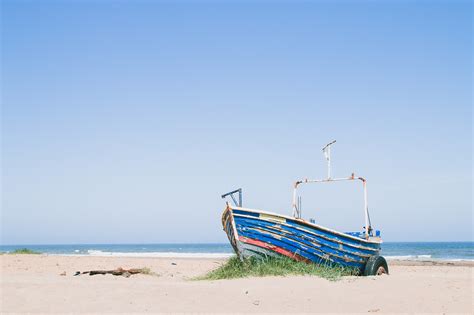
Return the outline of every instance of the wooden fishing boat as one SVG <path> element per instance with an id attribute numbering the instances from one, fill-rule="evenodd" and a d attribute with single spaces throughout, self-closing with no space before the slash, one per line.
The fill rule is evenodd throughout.
<path id="1" fill-rule="evenodd" d="M 285 256 L 297 260 L 312 263 L 337 265 L 354 268 L 364 275 L 373 275 L 388 274 L 388 267 L 384 258 L 379 255 L 382 241 L 380 237 L 380 232 L 372 230 L 368 209 L 366 180 L 353 174 L 345 178 L 332 178 L 330 164 L 330 148 L 334 141 L 324 147 L 323 151 L 328 162 L 328 177 L 324 179 L 313 180 L 307 179 L 296 181 L 294 185 L 293 202 L 293 216 L 288 216 L 260 210 L 246 208 L 242 207 L 242 189 L 237 189 L 221 196 L 222 198 L 231 197 L 234 202 L 234 206 L 227 202 L 222 217 L 223 228 L 236 254 L 242 259 L 250 257 Z M 298 185 L 309 183 L 323 183 L 336 181 L 361 181 L 364 189 L 364 200 L 365 226 L 362 232 L 341 232 L 319 225 L 312 219 L 308 221 L 301 218 L 301 197 L 297 196 Z M 235 194 L 239 194 L 236 200 Z"/>

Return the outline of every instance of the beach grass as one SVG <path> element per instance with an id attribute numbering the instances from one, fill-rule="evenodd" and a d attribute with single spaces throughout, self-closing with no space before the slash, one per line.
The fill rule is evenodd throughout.
<path id="1" fill-rule="evenodd" d="M 144 268 L 140 268 L 141 270 L 141 274 L 153 276 L 158 276 L 156 277 L 160 276 L 159 274 L 151 270 L 150 268 L 146 267 Z"/>
<path id="2" fill-rule="evenodd" d="M 17 249 L 9 253 L 10 254 L 41 254 L 41 252 L 34 251 L 27 248 L 23 248 L 21 249 Z"/>
<path id="3" fill-rule="evenodd" d="M 253 258 L 245 259 L 242 261 L 237 257 L 232 257 L 225 264 L 203 276 L 195 278 L 195 280 L 210 280 L 229 279 L 249 277 L 279 276 L 300 275 L 307 275 L 316 276 L 330 280 L 337 280 L 344 276 L 357 275 L 357 271 L 351 268 L 346 268 L 338 266 L 323 265 L 303 262 L 294 260 L 286 257 L 269 257 L 261 259 Z"/>
<path id="4" fill-rule="evenodd" d="M 140 268 L 141 272 L 139 273 L 149 275 L 153 274 L 153 273 L 150 268 L 146 267 L 142 268 Z"/>

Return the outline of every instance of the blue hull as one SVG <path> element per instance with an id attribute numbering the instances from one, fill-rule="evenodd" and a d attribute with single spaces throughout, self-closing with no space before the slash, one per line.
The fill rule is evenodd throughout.
<path id="1" fill-rule="evenodd" d="M 381 241 L 377 238 L 366 239 L 335 231 L 303 220 L 262 211 L 229 206 L 224 210 L 222 221 L 224 229 L 237 255 L 242 258 L 253 256 L 276 256 L 283 255 L 294 259 L 321 264 L 332 264 L 355 268 L 362 271 L 369 257 L 379 254 Z"/>

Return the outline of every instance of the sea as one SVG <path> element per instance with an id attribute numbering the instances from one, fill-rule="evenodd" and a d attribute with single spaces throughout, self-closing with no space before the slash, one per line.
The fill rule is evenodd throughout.
<path id="1" fill-rule="evenodd" d="M 229 244 L 221 243 L 197 243 L 191 244 L 186 244 L 78 244 L 56 245 L 0 245 L 0 252 L 12 252 L 16 250 L 25 248 L 45 254 L 54 255 L 94 256 L 141 257 L 197 258 L 225 258 L 234 256 L 232 248 Z M 383 242 L 381 253 L 386 259 L 436 261 L 474 261 L 474 242 Z"/>

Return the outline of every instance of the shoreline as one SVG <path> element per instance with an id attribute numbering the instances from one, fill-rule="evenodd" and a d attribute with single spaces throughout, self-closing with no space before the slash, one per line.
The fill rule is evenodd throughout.
<path id="1" fill-rule="evenodd" d="M 389 265 L 404 266 L 437 266 L 458 267 L 474 267 L 474 261 L 468 260 L 410 260 L 388 259 L 387 262 Z"/>
<path id="2" fill-rule="evenodd" d="M 39 256 L 66 257 L 95 257 L 108 258 L 106 257 L 115 258 L 145 258 L 168 259 L 228 259 L 236 255 L 233 253 L 188 253 L 166 252 L 135 253 L 113 252 L 102 252 L 104 253 L 84 254 L 64 254 L 48 253 L 32 254 Z M 451 266 L 474 266 L 474 260 L 462 259 L 449 259 L 427 258 L 393 258 L 389 256 L 384 256 L 389 264 L 411 266 L 431 265 L 444 266 L 442 265 Z M 26 255 L 24 254 L 15 254 L 7 252 L 4 252 L 0 255 Z"/>

